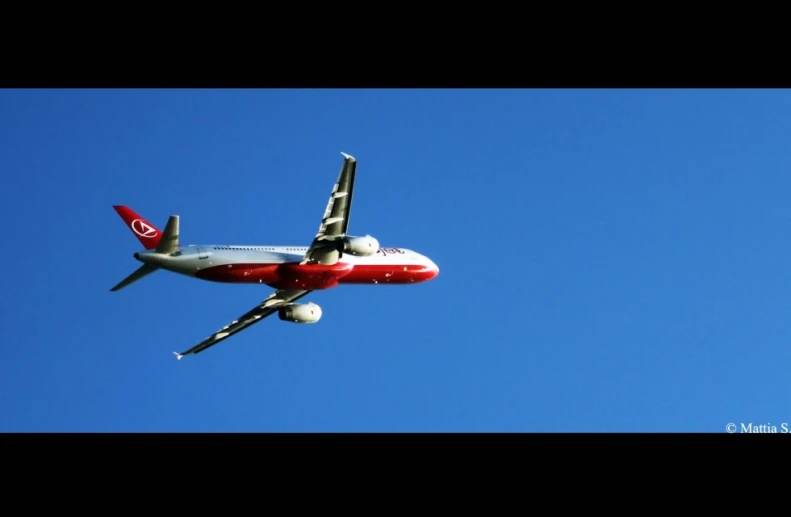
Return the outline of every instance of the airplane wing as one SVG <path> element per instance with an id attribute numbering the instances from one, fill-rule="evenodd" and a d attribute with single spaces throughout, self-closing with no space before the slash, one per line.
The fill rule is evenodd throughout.
<path id="1" fill-rule="evenodd" d="M 278 290 L 265 299 L 257 306 L 239 318 L 216 332 L 191 348 L 181 353 L 174 352 L 178 360 L 187 355 L 199 353 L 240 331 L 254 324 L 275 313 L 281 306 L 295 301 L 312 292 L 308 290 Z"/>
<path id="2" fill-rule="evenodd" d="M 356 169 L 356 159 L 345 153 L 341 153 L 345 158 L 337 181 L 334 186 L 318 231 L 314 238 L 301 263 L 304 264 L 309 263 L 332 264 L 336 263 L 342 255 L 335 248 L 331 238 L 347 233 L 352 200 Z"/>

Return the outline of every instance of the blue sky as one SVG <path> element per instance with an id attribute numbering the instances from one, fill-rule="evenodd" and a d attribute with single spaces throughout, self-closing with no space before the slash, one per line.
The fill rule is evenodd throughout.
<path id="1" fill-rule="evenodd" d="M 787 390 L 791 361 L 791 92 L 784 90 L 6 90 L 0 91 L 0 167 L 4 180 L 1 207 L 5 230 L 0 431 L 309 431 L 723 432 L 728 422 L 780 424 L 791 420 Z M 309 245 L 342 162 L 341 151 L 353 154 L 359 162 L 350 232 L 375 235 L 383 245 L 406 247 L 430 256 L 442 270 L 434 281 L 412 286 L 349 286 L 311 294 L 325 314 L 316 325 L 292 325 L 270 317 L 203 353 L 177 361 L 171 352 L 186 349 L 253 307 L 271 292 L 267 287 L 214 284 L 161 271 L 117 293 L 108 290 L 139 265 L 131 255 L 141 247 L 111 206 L 124 203 L 161 227 L 171 213 L 181 215 L 181 243 Z"/>

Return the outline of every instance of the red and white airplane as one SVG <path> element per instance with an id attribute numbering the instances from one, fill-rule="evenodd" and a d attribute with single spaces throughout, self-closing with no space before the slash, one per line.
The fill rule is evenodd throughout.
<path id="1" fill-rule="evenodd" d="M 322 317 L 321 308 L 314 303 L 300 304 L 295 302 L 315 290 L 323 290 L 346 284 L 409 284 L 428 281 L 436 277 L 440 270 L 429 258 L 405 248 L 380 248 L 378 240 L 370 236 L 347 235 L 357 162 L 352 156 L 342 152 L 344 159 L 338 180 L 333 189 L 319 229 L 310 246 L 202 245 L 179 246 L 179 215 L 171 215 L 163 232 L 128 207 L 117 205 L 113 207 L 146 249 L 133 254 L 143 265 L 110 290 L 115 292 L 160 269 L 204 280 L 219 282 L 264 284 L 276 290 L 251 310 L 186 351 L 174 354 L 179 360 L 186 355 L 199 353 L 240 331 L 277 312 L 280 320 L 297 323 L 315 323 Z"/>

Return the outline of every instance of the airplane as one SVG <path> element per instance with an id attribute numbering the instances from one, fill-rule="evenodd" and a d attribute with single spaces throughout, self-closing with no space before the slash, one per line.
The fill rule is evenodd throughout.
<path id="1" fill-rule="evenodd" d="M 347 234 L 358 160 L 342 151 L 343 161 L 337 181 L 333 188 L 318 230 L 309 246 L 237 245 L 217 244 L 181 246 L 179 239 L 180 218 L 171 214 L 163 231 L 125 205 L 112 206 L 145 249 L 132 256 L 144 264 L 109 290 L 115 292 L 161 269 L 205 281 L 265 285 L 275 290 L 251 310 L 182 353 L 173 352 L 179 361 L 186 356 L 200 353 L 248 327 L 276 313 L 281 321 L 296 323 L 316 323 L 322 316 L 322 310 L 316 303 L 295 303 L 314 291 L 334 288 L 341 285 L 382 284 L 410 284 L 426 282 L 438 276 L 440 268 L 427 257 L 409 249 L 396 247 L 380 247 L 379 241 L 370 235 L 356 236 Z"/>

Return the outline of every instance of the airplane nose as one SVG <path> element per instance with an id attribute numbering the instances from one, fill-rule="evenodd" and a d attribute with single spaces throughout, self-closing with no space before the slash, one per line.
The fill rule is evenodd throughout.
<path id="1" fill-rule="evenodd" d="M 439 269 L 437 265 L 431 260 L 426 258 L 428 266 L 431 273 L 431 279 L 437 277 L 439 273 Z"/>

